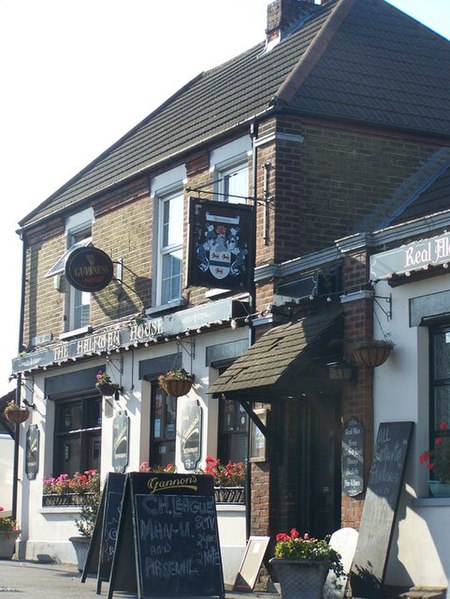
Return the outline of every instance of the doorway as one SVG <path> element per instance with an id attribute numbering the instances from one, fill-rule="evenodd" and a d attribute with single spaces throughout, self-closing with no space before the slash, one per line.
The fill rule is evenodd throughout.
<path id="1" fill-rule="evenodd" d="M 308 399 L 299 403 L 297 447 L 298 462 L 297 507 L 297 519 L 299 531 L 307 532 L 314 537 L 323 538 L 340 528 L 341 512 L 341 477 L 340 454 L 340 399 L 336 396 L 327 396 L 321 394 L 316 396 L 310 395 Z"/>

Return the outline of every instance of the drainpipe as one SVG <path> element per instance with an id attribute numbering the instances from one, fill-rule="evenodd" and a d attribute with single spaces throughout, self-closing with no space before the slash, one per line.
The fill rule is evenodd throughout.
<path id="1" fill-rule="evenodd" d="M 256 141 L 258 137 L 258 126 L 256 120 L 253 120 L 250 125 L 250 135 L 252 142 L 252 196 L 254 209 L 253 230 L 253 235 L 254 243 L 253 254 L 251 257 L 251 264 L 255 263 L 256 254 L 257 212 L 257 156 Z M 246 490 L 246 537 L 247 541 L 251 535 L 251 471 L 250 462 L 247 465 Z M 254 274 L 252 280 L 252 285 L 250 293 L 251 299 L 251 309 L 253 313 L 256 307 L 256 294 L 254 280 Z M 250 326 L 249 336 L 250 346 L 254 344 L 255 338 L 253 326 Z M 248 434 L 247 443 L 247 455 L 250 456 L 250 437 Z"/>
<path id="2" fill-rule="evenodd" d="M 13 465 L 13 478 L 12 501 L 12 518 L 17 520 L 17 502 L 18 494 L 19 472 L 19 451 L 20 441 L 19 437 L 20 431 L 20 425 L 16 423 L 15 427 Z M 22 352 L 23 346 L 24 309 L 25 291 L 26 246 L 25 241 L 22 235 L 20 235 L 23 244 L 22 249 L 22 271 L 21 294 L 20 307 L 19 324 L 18 347 L 18 353 Z M 21 375 L 19 372 L 17 379 L 15 403 L 20 406 L 21 384 Z"/>

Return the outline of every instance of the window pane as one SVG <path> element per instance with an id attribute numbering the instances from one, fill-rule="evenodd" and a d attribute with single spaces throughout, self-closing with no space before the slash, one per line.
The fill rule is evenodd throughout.
<path id="1" fill-rule="evenodd" d="M 435 380 L 450 378 L 450 332 L 446 331 L 435 335 L 434 340 L 435 371 Z"/>
<path id="2" fill-rule="evenodd" d="M 450 424 L 450 386 L 440 386 L 435 388 L 435 418 L 434 427 L 436 431 L 439 429 L 439 424 L 442 422 L 446 422 Z"/>
<path id="3" fill-rule="evenodd" d="M 221 181 L 220 190 L 223 195 L 219 199 L 233 203 L 245 203 L 249 193 L 248 172 L 248 167 L 245 165 L 235 166 L 234 168 L 219 174 L 219 178 Z"/>
<path id="4" fill-rule="evenodd" d="M 181 281 L 182 259 L 182 250 L 178 250 L 163 256 L 162 265 L 162 292 L 161 301 L 163 304 L 181 297 Z"/>
<path id="5" fill-rule="evenodd" d="M 163 211 L 163 232 L 162 243 L 163 247 L 182 244 L 183 238 L 183 196 L 181 195 L 165 201 Z"/>

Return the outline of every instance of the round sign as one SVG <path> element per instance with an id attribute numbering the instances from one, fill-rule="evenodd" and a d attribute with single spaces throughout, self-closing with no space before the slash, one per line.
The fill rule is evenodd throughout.
<path id="1" fill-rule="evenodd" d="M 99 249 L 92 246 L 88 246 L 79 248 L 73 251 L 66 260 L 65 269 L 65 275 L 70 285 L 81 291 L 92 292 L 99 291 L 106 287 L 111 281 L 113 277 L 113 264 L 111 259 L 106 253 Z"/>

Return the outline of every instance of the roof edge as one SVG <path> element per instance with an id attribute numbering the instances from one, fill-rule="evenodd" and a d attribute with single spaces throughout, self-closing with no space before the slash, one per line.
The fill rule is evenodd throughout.
<path id="1" fill-rule="evenodd" d="M 174 93 L 130 130 L 121 137 L 75 175 L 67 181 L 34 209 L 18 222 L 20 229 L 26 228 L 26 223 L 37 214 L 58 196 L 85 174 L 91 170 L 94 166 L 103 160 L 106 156 L 130 137 L 138 130 L 149 120 L 154 117 L 170 103 L 191 86 L 204 76 L 204 72 L 202 71 Z"/>
<path id="2" fill-rule="evenodd" d="M 289 104 L 292 100 L 299 88 L 309 75 L 314 67 L 320 59 L 340 26 L 347 16 L 356 0 L 340 0 L 332 10 L 321 29 L 311 44 L 302 56 L 292 71 L 281 85 L 272 99 L 271 103 L 276 105 L 280 104 Z"/>

